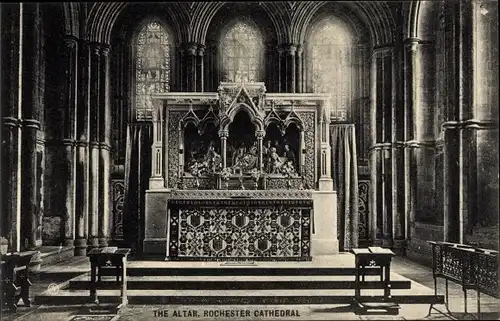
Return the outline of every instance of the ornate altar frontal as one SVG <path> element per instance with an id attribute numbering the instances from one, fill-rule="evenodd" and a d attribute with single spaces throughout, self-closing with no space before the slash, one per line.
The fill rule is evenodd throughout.
<path id="1" fill-rule="evenodd" d="M 172 199 L 168 201 L 169 215 L 169 233 L 168 258 L 172 260 L 224 260 L 228 259 L 255 260 L 310 260 L 310 226 L 313 202 L 310 192 L 302 191 L 287 191 L 279 193 L 272 191 L 216 191 L 206 195 L 201 191 L 196 195 L 183 191 L 182 193 L 173 192 Z"/>
<path id="2" fill-rule="evenodd" d="M 325 205 L 332 207 L 325 210 L 333 226 L 335 207 L 327 205 L 334 201 L 325 198 L 333 193 L 330 175 L 330 148 L 328 138 L 329 110 L 328 95 L 316 94 L 267 94 L 264 83 L 221 83 L 217 93 L 164 93 L 151 95 L 156 107 L 153 113 L 152 175 L 146 197 L 146 208 L 144 249 L 146 253 L 166 253 L 168 259 L 177 260 L 249 259 L 256 260 L 308 260 L 311 256 L 312 232 L 311 220 L 316 206 Z M 333 244 L 329 239 L 322 237 L 322 242 Z"/>

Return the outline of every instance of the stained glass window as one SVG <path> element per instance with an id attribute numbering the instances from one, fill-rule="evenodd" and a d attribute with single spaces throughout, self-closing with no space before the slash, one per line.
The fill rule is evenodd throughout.
<path id="1" fill-rule="evenodd" d="M 313 92 L 322 93 L 328 93 L 332 95 L 332 116 L 339 120 L 346 120 L 346 109 L 349 105 L 351 101 L 351 85 L 353 52 L 353 41 L 350 30 L 346 28 L 343 24 L 331 19 L 325 19 L 319 23 L 311 34 L 309 67 L 312 87 Z"/>
<path id="2" fill-rule="evenodd" d="M 260 67 L 262 64 L 263 41 L 259 30 L 248 22 L 242 21 L 238 21 L 223 35 L 221 43 L 221 58 L 223 77 L 221 78 L 225 81 L 240 82 L 245 82 L 260 81 Z"/>
<path id="3" fill-rule="evenodd" d="M 153 107 L 150 94 L 160 92 L 168 92 L 170 88 L 170 37 L 164 28 L 157 22 L 151 22 L 145 25 L 139 33 L 136 44 L 136 61 L 135 84 L 135 106 L 137 119 L 145 119 L 150 118 Z"/>

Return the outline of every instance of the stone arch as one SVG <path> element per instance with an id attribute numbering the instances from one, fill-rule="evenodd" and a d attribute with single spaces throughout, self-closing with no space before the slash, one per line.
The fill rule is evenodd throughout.
<path id="1" fill-rule="evenodd" d="M 200 39 L 200 43 L 212 42 L 216 42 L 220 37 L 228 28 L 228 26 L 235 18 L 248 19 L 253 21 L 259 28 L 260 33 L 262 34 L 264 43 L 277 43 L 277 40 L 279 32 L 274 21 L 276 20 L 274 16 L 269 13 L 269 10 L 264 10 L 265 6 L 256 7 L 253 3 L 248 4 L 244 3 L 227 3 L 218 7 L 216 12 L 213 13 L 210 23 L 206 23 L 204 26 L 205 30 L 197 30 L 204 37 Z"/>
<path id="2" fill-rule="evenodd" d="M 177 43 L 181 43 L 188 39 L 190 20 L 189 15 L 183 3 L 159 3 L 158 7 L 140 3 L 133 3 L 114 2 L 110 3 L 94 3 L 89 11 L 88 17 L 89 17 L 86 31 L 86 35 L 90 41 L 105 43 L 110 43 L 112 37 L 116 34 L 117 30 L 116 26 L 121 24 L 134 25 L 136 21 L 148 15 L 156 15 L 163 16 L 163 20 L 168 24 Z"/>
<path id="3" fill-rule="evenodd" d="M 230 125 L 233 121 L 236 115 L 241 111 L 245 111 L 250 117 L 251 122 L 256 126 L 256 130 L 264 130 L 264 123 L 260 114 L 256 108 L 244 102 L 240 103 L 235 103 L 231 108 L 227 110 L 225 115 L 221 118 L 221 130 L 228 130 Z"/>
<path id="4" fill-rule="evenodd" d="M 304 43 L 307 38 L 308 32 L 317 15 L 325 11 L 330 11 L 342 14 L 353 22 L 359 27 L 365 28 L 368 32 L 370 41 L 373 46 L 387 44 L 392 42 L 394 38 L 395 24 L 390 10 L 386 3 L 377 1 L 366 2 L 362 1 L 357 1 L 341 3 L 334 3 L 326 1 L 320 2 L 311 2 L 307 5 L 302 6 L 296 13 L 297 17 L 294 21 L 294 36 L 298 43 Z"/>
<path id="5" fill-rule="evenodd" d="M 405 38 L 416 38 L 422 40 L 434 40 L 436 33 L 439 16 L 439 8 L 441 4 L 440 1 L 413 1 L 409 3 L 406 12 L 405 19 L 404 34 Z"/>

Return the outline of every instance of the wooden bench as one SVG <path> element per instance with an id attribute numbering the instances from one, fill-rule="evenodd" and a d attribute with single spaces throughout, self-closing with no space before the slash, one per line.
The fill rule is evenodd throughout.
<path id="1" fill-rule="evenodd" d="M 384 310 L 391 314 L 399 314 L 399 305 L 392 301 L 390 279 L 390 267 L 392 258 L 394 254 L 391 250 L 379 247 L 370 247 L 366 248 L 352 249 L 351 251 L 355 256 L 355 265 L 356 271 L 354 305 L 363 312 L 368 312 L 368 310 Z M 384 293 L 381 300 L 370 299 L 368 303 L 361 295 L 361 286 L 365 279 L 367 272 L 367 270 L 373 268 L 380 268 L 380 281 L 382 281 L 384 285 Z"/>
<path id="2" fill-rule="evenodd" d="M 3 303 L 7 305 L 8 309 L 12 312 L 17 312 L 17 304 L 21 298 L 25 306 L 30 307 L 31 305 L 31 301 L 29 297 L 31 282 L 29 279 L 29 270 L 28 266 L 32 258 L 38 251 L 26 251 L 24 252 L 15 252 L 2 255 L 1 260 L 3 287 Z"/>
<path id="3" fill-rule="evenodd" d="M 127 305 L 128 301 L 127 294 L 127 257 L 130 252 L 129 248 L 104 247 L 106 248 L 101 248 L 93 249 L 86 255 L 89 257 L 91 265 L 91 273 L 90 296 L 93 303 L 99 304 L 99 300 L 97 294 L 97 290 L 101 285 L 102 269 L 108 267 L 115 268 L 116 282 L 121 285 L 120 291 L 121 303 L 117 308 L 118 309 Z"/>
<path id="4" fill-rule="evenodd" d="M 464 296 L 464 311 L 467 315 L 467 290 L 471 289 L 476 290 L 477 296 L 477 309 L 479 319 L 481 314 L 480 303 L 480 292 L 484 293 L 494 297 L 499 297 L 498 271 L 498 251 L 484 249 L 458 243 L 427 241 L 432 246 L 433 266 L 434 290 L 437 296 L 437 279 L 442 277 L 445 281 L 445 307 L 451 315 L 448 305 L 449 300 L 448 281 L 452 281 L 461 285 Z M 429 309 L 429 315 L 434 307 L 432 304 Z"/>

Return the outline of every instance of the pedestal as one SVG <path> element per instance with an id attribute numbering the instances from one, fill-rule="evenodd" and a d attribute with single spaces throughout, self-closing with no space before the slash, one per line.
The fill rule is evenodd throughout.
<path id="1" fill-rule="evenodd" d="M 314 212 L 311 224 L 312 224 L 311 251 L 313 257 L 319 255 L 328 255 L 337 254 L 339 251 L 339 245 L 337 237 L 337 195 L 336 191 L 314 191 L 312 195 L 314 204 Z"/>

